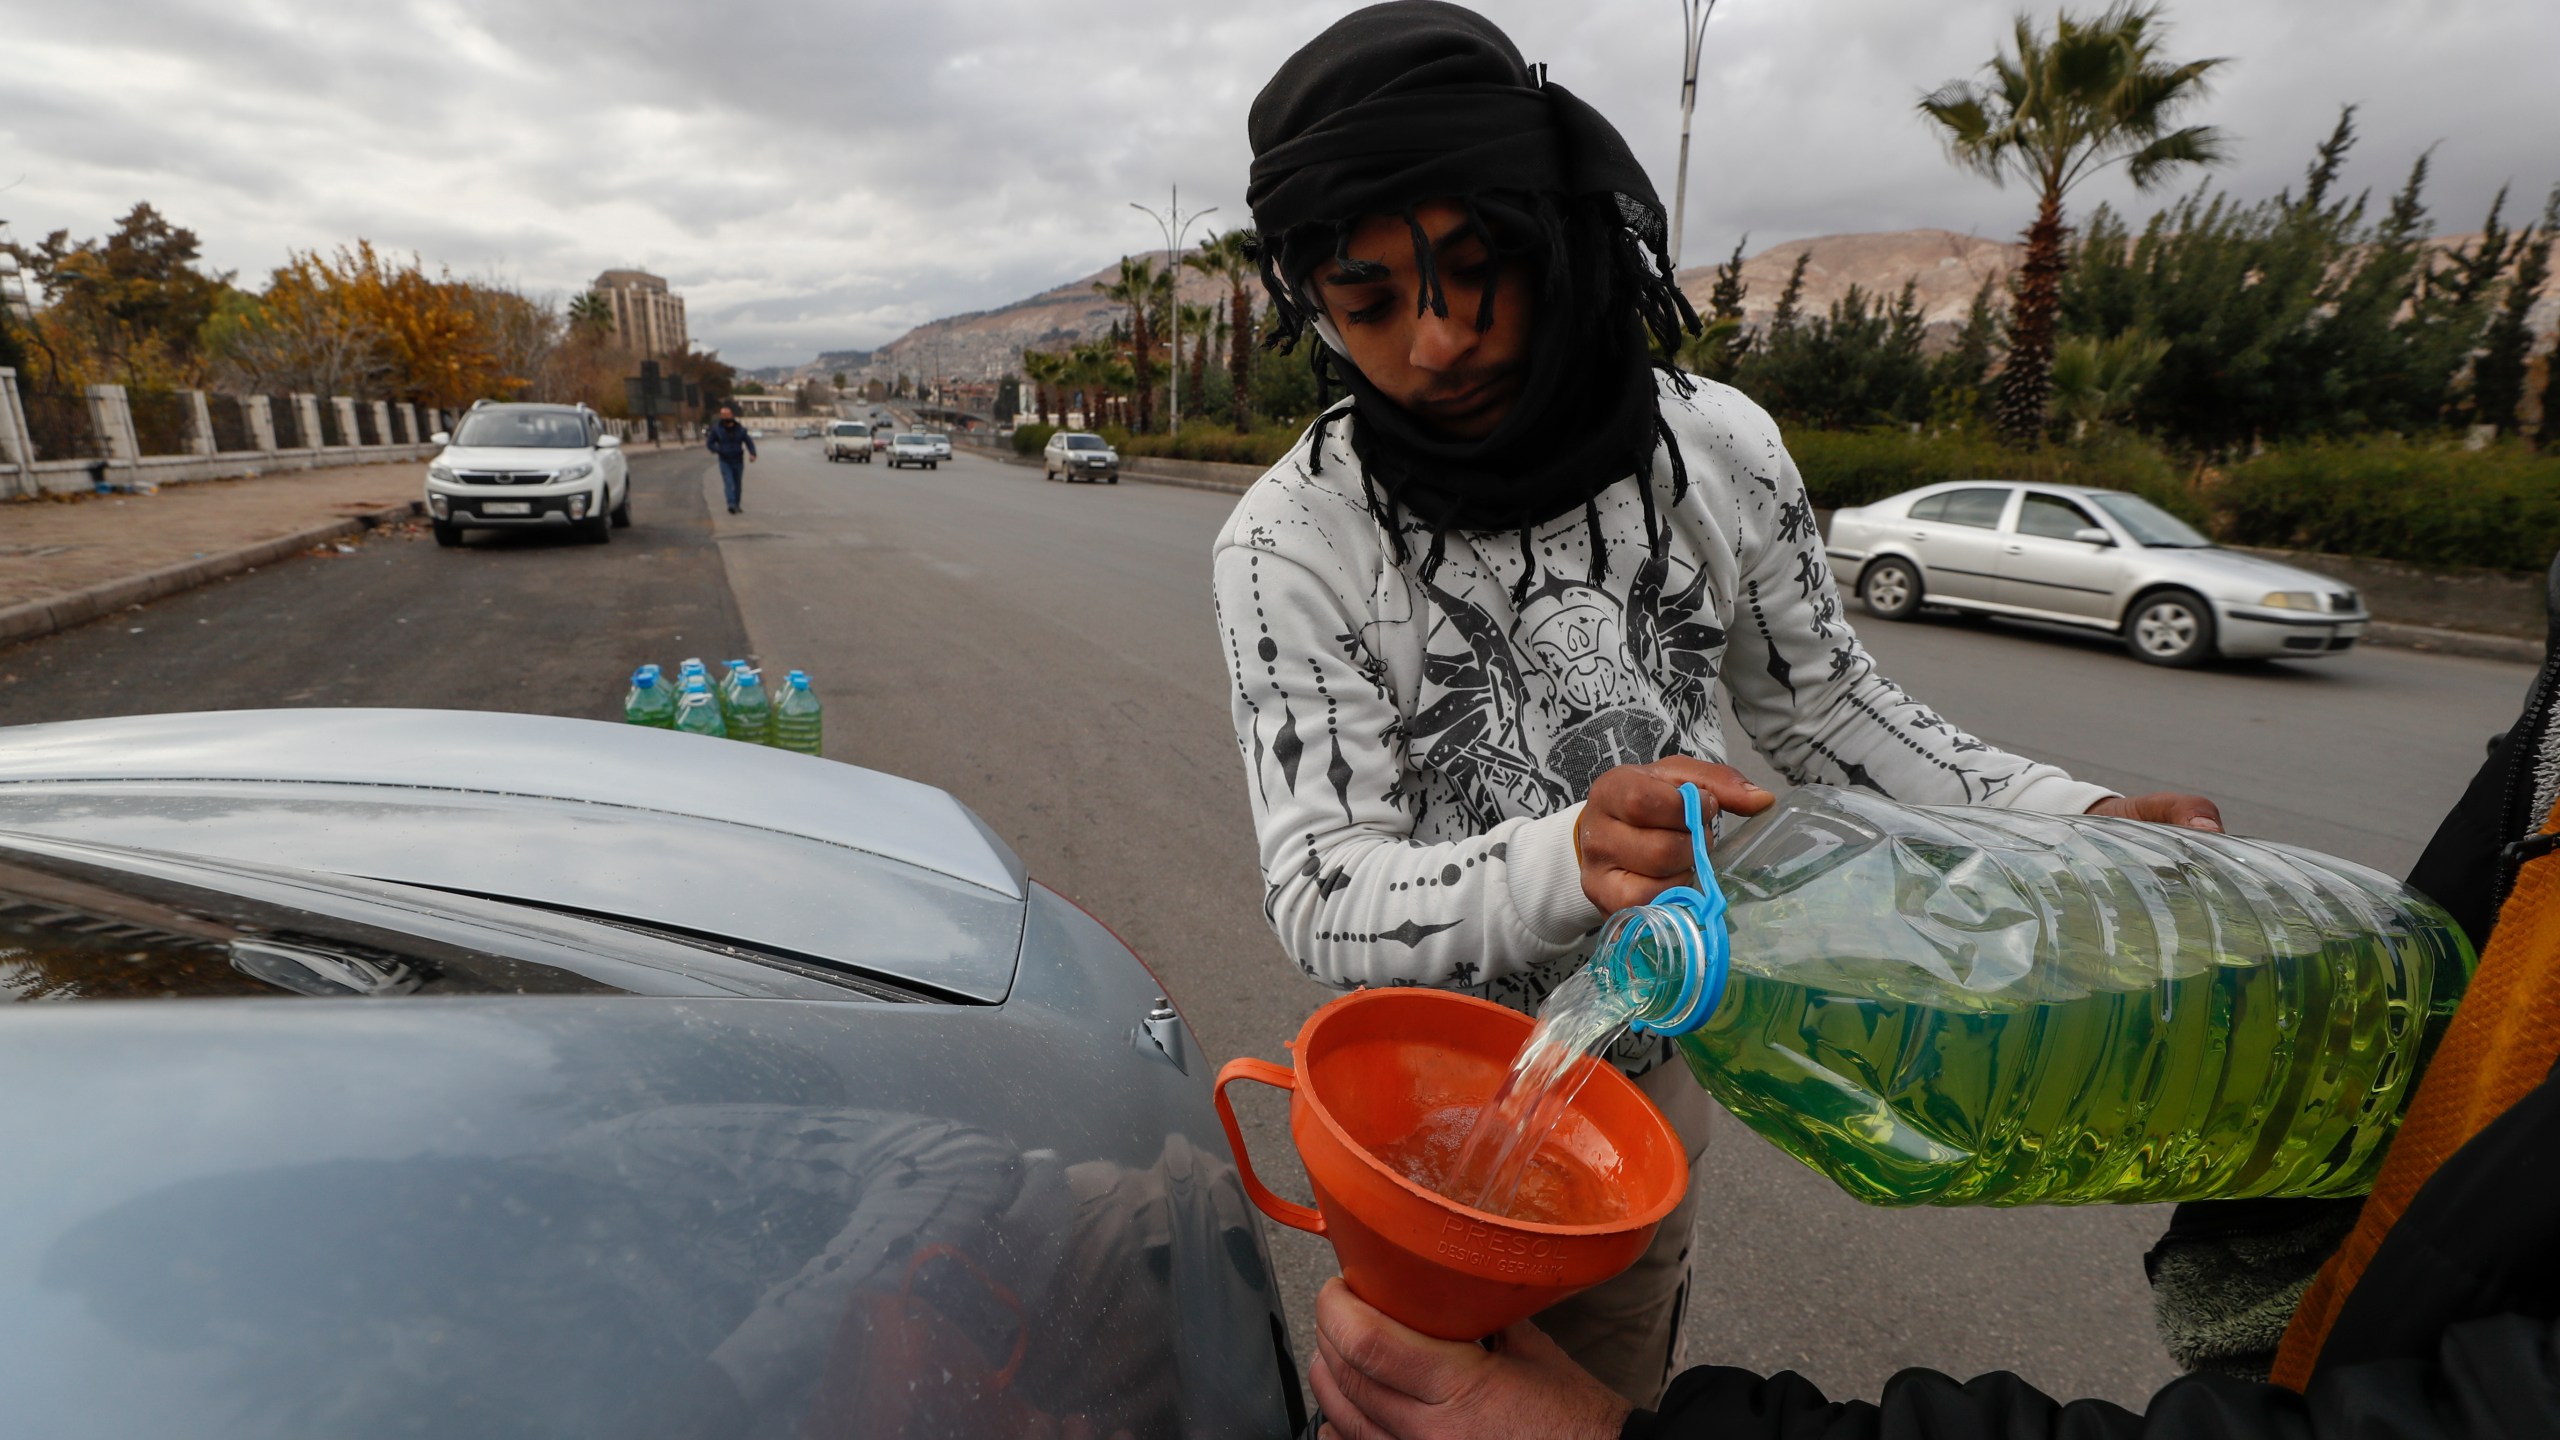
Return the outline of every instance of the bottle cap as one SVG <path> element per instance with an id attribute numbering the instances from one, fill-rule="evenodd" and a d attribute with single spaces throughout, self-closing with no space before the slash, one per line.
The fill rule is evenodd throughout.
<path id="1" fill-rule="evenodd" d="M 697 674 L 686 678 L 683 689 L 688 693 L 700 692 L 708 693 L 707 680 L 701 675 Z"/>
<path id="2" fill-rule="evenodd" d="M 803 670 L 793 669 L 788 672 L 786 677 L 787 683 L 796 688 L 805 689 L 809 687 L 809 678 Z"/>
<path id="3" fill-rule="evenodd" d="M 1699 793 L 1692 782 L 1680 786 L 1685 823 L 1691 835 L 1696 886 L 1678 886 L 1659 894 L 1645 909 L 1666 912 L 1655 917 L 1669 927 L 1679 944 L 1667 947 L 1681 962 L 1679 991 L 1667 1012 L 1659 1019 L 1637 1019 L 1629 1026 L 1635 1033 L 1675 1037 L 1697 1030 L 1716 1011 L 1726 985 L 1730 960 L 1730 939 L 1724 923 L 1727 903 L 1708 856 L 1708 839 Z"/>
<path id="4" fill-rule="evenodd" d="M 635 672 L 632 683 L 636 689 L 652 689 L 656 687 L 659 677 L 651 670 L 645 667 L 642 670 Z"/>

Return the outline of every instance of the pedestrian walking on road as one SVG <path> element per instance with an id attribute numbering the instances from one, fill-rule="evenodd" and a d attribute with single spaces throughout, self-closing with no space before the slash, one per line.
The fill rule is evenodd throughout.
<path id="1" fill-rule="evenodd" d="M 708 428 L 706 446 L 718 460 L 728 514 L 742 514 L 743 467 L 758 456 L 753 434 L 739 422 L 733 408 L 725 405 L 718 410 L 718 419 Z"/>
<path id="2" fill-rule="evenodd" d="M 1401 0 L 1352 13 L 1287 60 L 1250 108 L 1250 201 L 1279 343 L 1312 340 L 1321 393 L 1349 391 L 1241 501 L 1215 548 L 1215 591 L 1272 926 L 1305 973 L 1333 986 L 1431 983 L 1530 1010 L 1582 963 L 1605 916 L 1690 879 L 1678 784 L 1694 780 L 1718 809 L 1751 815 L 1774 798 L 1725 764 L 1719 686 L 1755 745 L 1790 780 L 1864 787 L 1905 801 L 2119 814 L 2220 828 L 2212 802 L 2188 795 L 2128 798 L 1980 741 L 1882 675 L 1844 618 L 1808 496 L 1772 420 L 1741 393 L 1657 361 L 1698 324 L 1672 280 L 1662 203 L 1622 137 L 1597 111 L 1528 65 L 1497 26 L 1454 4 Z M 1630 1272 L 1542 1314 L 1537 1322 L 1631 1404 L 1652 1403 L 1678 1340 L 1695 1195 Z M 1612 1052 L 1701 1156 L 1711 1104 L 1659 1039 L 1628 1038 Z"/>

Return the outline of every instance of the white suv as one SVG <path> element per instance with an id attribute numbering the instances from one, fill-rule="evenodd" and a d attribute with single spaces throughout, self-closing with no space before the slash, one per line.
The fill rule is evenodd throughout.
<path id="1" fill-rule="evenodd" d="M 619 437 L 606 433 L 599 418 L 584 405 L 480 403 L 468 411 L 455 434 L 437 433 L 430 440 L 445 447 L 427 469 L 425 496 L 436 540 L 441 546 L 459 545 L 466 528 L 551 527 L 571 529 L 589 543 L 608 543 L 612 529 L 630 524 L 629 471 Z"/>

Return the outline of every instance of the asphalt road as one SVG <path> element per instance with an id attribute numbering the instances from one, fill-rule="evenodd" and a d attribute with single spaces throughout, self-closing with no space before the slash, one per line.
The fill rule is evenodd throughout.
<path id="1" fill-rule="evenodd" d="M 744 516 L 718 515 L 716 476 L 691 453 L 639 457 L 634 525 L 601 549 L 536 537 L 483 538 L 458 553 L 394 535 L 272 568 L 0 654 L 0 723 L 158 710 L 292 704 L 428 705 L 611 716 L 633 663 L 742 655 L 810 671 L 827 702 L 827 753 L 950 788 L 1013 841 L 1036 875 L 1108 921 L 1162 976 L 1212 1057 L 1270 1056 L 1323 998 L 1282 959 L 1258 912 L 1260 889 L 1208 602 L 1208 547 L 1232 497 L 1157 485 L 1067 486 L 966 454 L 935 472 L 824 464 L 814 443 L 775 439 L 749 474 Z M 1863 632 L 1891 675 L 1982 736 L 2126 790 L 2177 787 L 2216 795 L 2233 827 L 2403 871 L 2519 700 L 2528 672 L 2509 664 L 2373 649 L 2319 663 L 2174 673 L 2138 666 L 2101 641 L 1994 626 L 1868 623 Z M 2171 1374 L 2152 1330 L 2139 1260 L 2166 1217 L 2154 1208 L 1890 1212 L 1861 1207 L 1729 1122 L 1711 1149 L 1686 1359 L 1803 1372 L 1838 1395 L 1870 1395 L 1898 1368 L 2013 1369 L 2058 1393 L 2137 1401 Z M 1331 1265 L 1321 1243 L 1273 1229 L 1302 1357 L 1310 1293 Z M 1277 1105 L 1247 1096 L 1250 1148 L 1281 1190 L 1297 1189 Z"/>

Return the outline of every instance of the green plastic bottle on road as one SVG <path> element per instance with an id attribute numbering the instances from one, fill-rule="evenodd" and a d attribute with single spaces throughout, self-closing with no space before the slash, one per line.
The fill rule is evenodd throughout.
<path id="1" fill-rule="evenodd" d="M 773 728 L 775 713 L 770 696 L 762 685 L 760 672 L 750 667 L 742 667 L 736 671 L 725 718 L 730 739 L 767 746 L 774 743 Z"/>
<path id="2" fill-rule="evenodd" d="M 779 748 L 812 756 L 822 754 L 822 707 L 805 672 L 795 669 L 788 672 L 783 689 L 774 702 L 772 744 Z"/>
<path id="3" fill-rule="evenodd" d="M 1898 804 L 1864 792 L 1802 787 L 1718 845 L 1710 866 L 1728 904 L 1721 926 L 1730 948 L 1715 992 L 1715 942 L 1681 937 L 1653 905 L 1620 912 L 1604 929 L 1593 968 L 1629 990 L 1638 1014 L 1704 1013 L 1675 1043 L 1695 1075 L 1735 1117 L 1862 1200 L 1890 1206 L 2353 1196 L 2369 1191 L 2419 1071 L 2473 971 L 2472 948 L 2443 910 L 2403 884 L 2358 865 L 2284 846 L 2120 819 Z"/>
<path id="4" fill-rule="evenodd" d="M 696 674 L 685 681 L 672 728 L 679 732 L 723 738 L 727 733 L 717 700 L 711 691 L 705 677 Z"/>
<path id="5" fill-rule="evenodd" d="M 676 697 L 662 682 L 659 667 L 648 663 L 635 670 L 624 704 L 624 717 L 627 723 L 658 728 L 672 728 L 676 710 Z"/>

